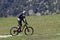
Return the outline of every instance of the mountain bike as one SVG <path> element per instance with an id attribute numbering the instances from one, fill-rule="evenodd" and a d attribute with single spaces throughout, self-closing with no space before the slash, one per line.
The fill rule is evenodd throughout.
<path id="1" fill-rule="evenodd" d="M 13 36 L 15 36 L 19 34 L 19 33 L 24 31 L 25 35 L 33 35 L 34 31 L 34 29 L 30 26 L 27 25 L 29 24 L 24 24 L 24 26 L 22 26 L 21 31 L 17 31 L 18 29 L 18 27 L 12 27 L 10 30 L 10 34 Z"/>

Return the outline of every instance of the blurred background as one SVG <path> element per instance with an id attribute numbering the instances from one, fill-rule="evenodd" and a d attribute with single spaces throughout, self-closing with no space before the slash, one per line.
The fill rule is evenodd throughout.
<path id="1" fill-rule="evenodd" d="M 32 15 L 44 15 L 55 14 L 59 14 L 60 12 L 60 0 L 0 0 L 0 17 L 5 17 L 16 16 L 20 13 L 25 9 L 27 11 L 26 15 L 29 15 L 27 16 Z"/>

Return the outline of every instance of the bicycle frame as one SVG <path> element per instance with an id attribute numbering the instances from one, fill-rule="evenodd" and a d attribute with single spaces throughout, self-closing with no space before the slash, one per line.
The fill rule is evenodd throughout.
<path id="1" fill-rule="evenodd" d="M 29 34 L 26 32 L 30 32 L 30 28 L 32 31 L 31 30 L 31 35 L 32 35 L 34 31 L 32 27 L 30 26 L 27 25 L 29 24 L 26 24 L 22 26 L 21 31 L 18 30 L 18 27 L 12 27 L 10 30 L 10 34 L 14 36 L 20 34 L 18 33 L 25 31 L 23 32 L 27 35 Z M 13 29 L 14 29 L 14 30 L 13 31 Z"/>
<path id="2" fill-rule="evenodd" d="M 21 31 L 25 30 L 24 29 L 24 28 L 28 28 L 26 23 L 23 27 L 22 25 Z"/>

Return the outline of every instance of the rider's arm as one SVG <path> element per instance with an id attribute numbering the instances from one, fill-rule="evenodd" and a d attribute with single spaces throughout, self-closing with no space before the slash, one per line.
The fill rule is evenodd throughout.
<path id="1" fill-rule="evenodd" d="M 27 24 L 28 24 L 25 18 L 24 18 L 23 22 Z"/>

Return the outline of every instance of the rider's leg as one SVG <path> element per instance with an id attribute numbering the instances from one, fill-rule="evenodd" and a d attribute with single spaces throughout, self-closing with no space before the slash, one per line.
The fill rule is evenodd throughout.
<path id="1" fill-rule="evenodd" d="M 21 31 L 22 23 L 22 21 L 18 21 L 18 28 L 19 26 L 18 31 Z"/>

